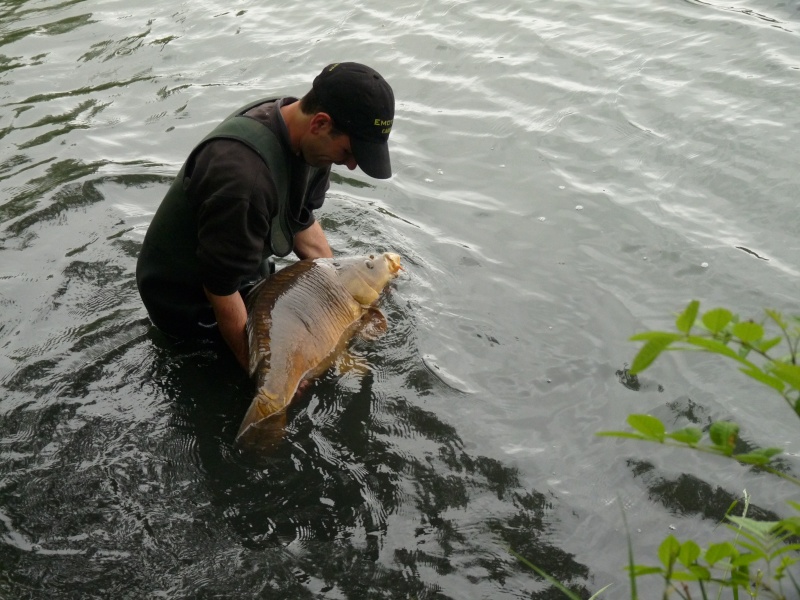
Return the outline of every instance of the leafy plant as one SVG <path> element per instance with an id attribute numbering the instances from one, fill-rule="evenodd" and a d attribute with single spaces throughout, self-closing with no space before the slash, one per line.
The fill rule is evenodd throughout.
<path id="1" fill-rule="evenodd" d="M 652 331 L 634 335 L 631 340 L 645 342 L 637 354 L 629 371 L 635 375 L 646 369 L 665 351 L 700 351 L 720 355 L 737 363 L 741 372 L 758 382 L 778 392 L 796 416 L 800 418 L 800 366 L 798 362 L 800 343 L 800 316 L 788 320 L 776 311 L 766 310 L 763 322 L 743 321 L 726 308 L 715 308 L 704 313 L 698 322 L 700 303 L 694 299 L 678 317 L 675 322 L 676 332 Z M 627 437 L 646 441 L 686 446 L 702 451 L 730 457 L 742 463 L 754 465 L 800 486 L 800 480 L 774 468 L 774 460 L 783 450 L 773 447 L 756 448 L 744 453 L 735 453 L 740 426 L 730 421 L 713 422 L 708 429 L 708 443 L 701 443 L 705 433 L 697 428 L 689 427 L 669 432 L 660 420 L 650 415 L 635 414 L 628 417 L 628 424 L 636 431 L 630 432 L 600 432 L 601 436 Z M 784 341 L 788 351 L 778 357 L 771 353 Z M 767 335 L 767 324 L 779 329 L 779 335 Z"/>
<path id="2" fill-rule="evenodd" d="M 705 434 L 700 428 L 688 427 L 669 432 L 661 420 L 653 416 L 645 414 L 633 414 L 628 416 L 627 421 L 634 431 L 617 431 L 599 432 L 597 436 L 628 438 L 674 446 L 688 447 L 698 451 L 730 457 L 742 463 L 754 465 L 800 486 L 800 479 L 778 470 L 771 464 L 774 457 L 782 453 L 782 449 L 774 447 L 756 448 L 744 453 L 736 453 L 735 449 L 740 428 L 738 424 L 730 421 L 721 421 L 713 422 L 708 429 L 708 441 L 704 443 Z"/>
<path id="3" fill-rule="evenodd" d="M 659 565 L 635 565 L 629 537 L 629 575 L 631 579 L 631 599 L 637 600 L 636 577 L 657 575 L 664 579 L 663 600 L 675 595 L 685 600 L 696 597 L 708 600 L 708 587 L 717 586 L 717 599 L 724 589 L 730 589 L 735 600 L 741 597 L 787 600 L 785 589 L 792 591 L 800 598 L 800 579 L 789 570 L 799 563 L 800 503 L 789 502 L 796 515 L 777 521 L 757 521 L 746 516 L 750 498 L 745 491 L 745 508 L 742 516 L 726 515 L 726 527 L 734 534 L 731 538 L 703 549 L 693 540 L 680 541 L 670 534 L 660 545 L 658 553 Z M 700 303 L 694 299 L 677 317 L 674 332 L 651 331 L 635 335 L 630 339 L 644 342 L 628 371 L 633 377 L 647 368 L 665 351 L 697 351 L 715 354 L 734 361 L 745 375 L 778 393 L 796 417 L 800 417 L 800 317 L 787 318 L 774 310 L 766 310 L 762 321 L 743 320 L 726 308 L 715 308 L 700 315 Z M 648 414 L 631 414 L 627 420 L 633 431 L 599 432 L 599 436 L 626 438 L 687 448 L 732 459 L 762 470 L 800 486 L 800 479 L 779 469 L 775 460 L 783 450 L 775 447 L 760 447 L 737 453 L 740 426 L 732 421 L 715 421 L 704 431 L 693 426 L 669 431 L 660 419 Z M 548 579 L 552 579 L 535 566 L 529 565 Z M 700 596 L 692 596 L 692 589 L 699 591 Z M 772 335 L 768 329 L 778 329 Z"/>
<path id="4" fill-rule="evenodd" d="M 717 584 L 720 594 L 723 588 L 731 588 L 736 599 L 740 590 L 749 597 L 756 598 L 763 593 L 767 598 L 786 599 L 783 582 L 786 577 L 796 593 L 800 594 L 800 589 L 788 569 L 799 562 L 794 554 L 800 549 L 800 544 L 786 543 L 797 534 L 785 521 L 757 521 L 743 516 L 739 517 L 728 515 L 731 524 L 726 526 L 735 533 L 734 540 L 711 544 L 705 551 L 693 540 L 682 542 L 670 534 L 661 544 L 658 551 L 660 565 L 637 565 L 633 567 L 633 576 L 660 575 L 665 581 L 664 599 L 672 592 L 685 599 L 692 598 L 689 583 L 695 583 L 703 599 L 708 599 L 708 589 L 711 584 Z"/>
<path id="5" fill-rule="evenodd" d="M 657 357 L 666 350 L 701 351 L 717 354 L 737 362 L 744 374 L 777 391 L 784 399 L 796 415 L 800 418 L 800 367 L 798 363 L 798 349 L 800 345 L 800 317 L 796 316 L 787 320 L 778 311 L 765 310 L 766 317 L 760 322 L 749 320 L 743 321 L 726 308 L 715 308 L 703 314 L 698 324 L 697 319 L 700 303 L 694 299 L 676 319 L 676 332 L 652 331 L 634 335 L 631 340 L 645 342 L 633 361 L 630 371 L 635 375 L 650 366 Z M 781 356 L 775 356 L 770 354 L 782 341 L 786 342 L 788 353 Z M 765 327 L 768 323 L 774 325 L 781 331 L 777 336 L 767 335 Z M 701 329 L 699 333 L 693 333 L 693 329 Z"/>

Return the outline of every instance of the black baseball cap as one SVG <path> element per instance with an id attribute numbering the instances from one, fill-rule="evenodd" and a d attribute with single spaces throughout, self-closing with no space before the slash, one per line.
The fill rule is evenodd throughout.
<path id="1" fill-rule="evenodd" d="M 322 107 L 333 119 L 335 127 L 350 136 L 352 152 L 358 164 L 367 175 L 379 179 L 388 179 L 392 174 L 387 141 L 393 124 L 395 100 L 392 89 L 382 76 L 373 69 L 365 65 L 353 62 L 342 62 L 326 66 L 313 82 L 313 88 Z"/>

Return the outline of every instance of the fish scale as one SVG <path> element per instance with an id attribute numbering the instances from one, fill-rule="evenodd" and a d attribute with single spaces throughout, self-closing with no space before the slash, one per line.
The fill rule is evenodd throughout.
<path id="1" fill-rule="evenodd" d="M 302 382 L 319 375 L 330 367 L 351 337 L 360 327 L 366 314 L 371 316 L 371 305 L 400 269 L 400 257 L 390 252 L 377 256 L 373 255 L 340 259 L 303 260 L 283 269 L 257 285 L 249 294 L 246 301 L 248 312 L 247 330 L 250 349 L 250 374 L 256 379 L 257 391 L 237 434 L 237 444 L 241 447 L 270 447 L 281 439 L 286 421 L 286 410 Z"/>

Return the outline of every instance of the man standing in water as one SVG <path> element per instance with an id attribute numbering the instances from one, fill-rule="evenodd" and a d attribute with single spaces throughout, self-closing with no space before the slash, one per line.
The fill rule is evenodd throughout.
<path id="1" fill-rule="evenodd" d="M 314 79 L 311 90 L 300 100 L 292 97 L 260 101 L 247 105 L 222 122 L 192 151 L 153 218 L 140 251 L 136 271 L 137 287 L 152 321 L 160 330 L 178 337 L 215 337 L 218 331 L 241 365 L 248 370 L 248 344 L 245 326 L 247 318 L 243 295 L 255 281 L 269 274 L 268 257 L 285 256 L 293 251 L 299 258 L 332 257 L 332 250 L 312 212 L 323 204 L 332 164 L 361 168 L 368 176 L 383 179 L 392 176 L 387 142 L 394 118 L 394 94 L 388 83 L 373 69 L 354 62 L 330 64 Z"/>

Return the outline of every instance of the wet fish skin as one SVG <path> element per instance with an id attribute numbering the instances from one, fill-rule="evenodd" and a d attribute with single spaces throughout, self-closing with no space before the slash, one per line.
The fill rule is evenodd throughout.
<path id="1" fill-rule="evenodd" d="M 236 445 L 243 449 L 262 449 L 274 447 L 282 438 L 286 422 L 286 410 L 301 384 L 321 374 L 330 367 L 351 338 L 376 311 L 373 306 L 386 286 L 401 270 L 399 255 L 392 253 L 344 258 L 302 260 L 279 271 L 257 285 L 248 295 L 246 302 L 248 313 L 247 329 L 250 353 L 250 374 L 256 380 L 257 392 L 243 420 L 236 438 Z"/>

